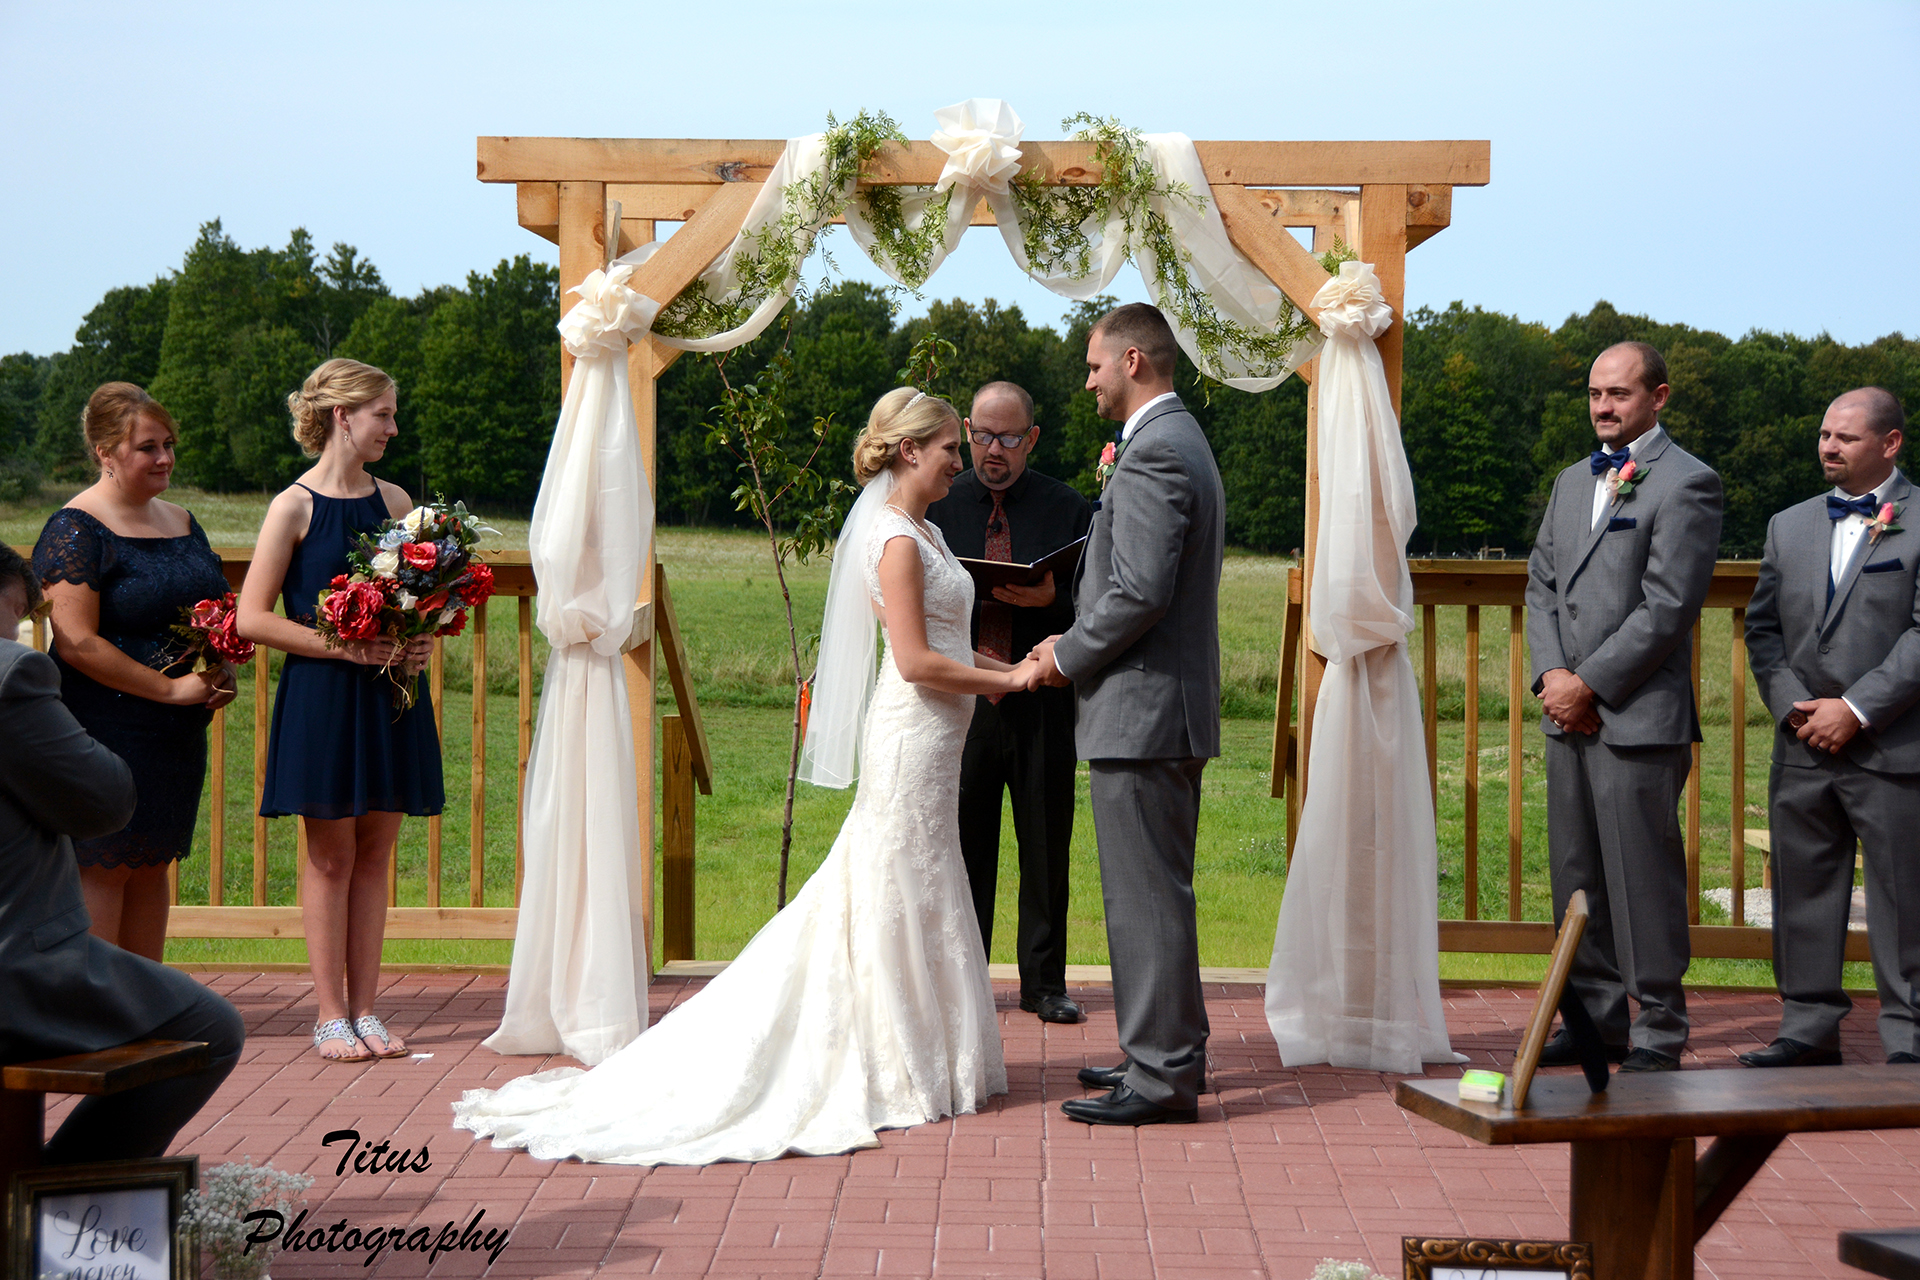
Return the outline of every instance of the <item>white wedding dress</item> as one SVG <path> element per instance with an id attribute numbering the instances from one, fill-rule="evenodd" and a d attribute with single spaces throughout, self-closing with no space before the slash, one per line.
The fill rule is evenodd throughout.
<path id="1" fill-rule="evenodd" d="M 788 1153 L 828 1154 L 877 1145 L 876 1132 L 972 1111 L 1008 1086 L 985 956 L 960 853 L 958 826 L 959 762 L 975 699 L 908 684 L 887 652 L 867 716 L 861 777 L 851 810 L 827 858 L 796 895 L 706 988 L 591 1071 L 563 1067 L 514 1080 L 497 1091 L 469 1090 L 455 1106 L 455 1125 L 540 1158 L 648 1165 L 766 1160 Z M 914 539 L 924 568 L 927 642 L 946 657 L 972 665 L 969 629 L 974 586 L 939 536 L 888 506 L 877 521 L 862 564 L 868 593 L 879 602 L 878 564 L 883 546 L 896 536 Z"/>

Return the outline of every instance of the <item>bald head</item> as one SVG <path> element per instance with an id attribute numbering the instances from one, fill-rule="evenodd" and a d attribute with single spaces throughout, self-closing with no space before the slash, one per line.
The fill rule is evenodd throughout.
<path id="1" fill-rule="evenodd" d="M 1824 479 L 1844 492 L 1856 496 L 1875 490 L 1893 471 L 1903 440 L 1904 415 L 1896 398 L 1882 388 L 1872 387 L 1853 390 L 1835 398 L 1824 415 L 1817 440 Z"/>
<path id="2" fill-rule="evenodd" d="M 1904 433 L 1906 422 L 1904 411 L 1899 401 L 1889 390 L 1876 386 L 1868 386 L 1844 393 L 1832 402 L 1830 410 L 1838 409 L 1859 410 L 1863 424 L 1883 438 L 1894 431 Z"/>

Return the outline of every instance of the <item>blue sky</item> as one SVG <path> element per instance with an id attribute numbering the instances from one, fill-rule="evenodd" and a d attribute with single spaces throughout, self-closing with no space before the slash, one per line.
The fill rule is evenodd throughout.
<path id="1" fill-rule="evenodd" d="M 971 95 L 1007 98 L 1036 138 L 1058 137 L 1061 117 L 1084 110 L 1198 138 L 1484 138 L 1492 140 L 1492 185 L 1456 191 L 1453 225 L 1409 258 L 1409 305 L 1463 301 L 1553 324 L 1604 297 L 1619 308 L 1738 334 L 1757 327 L 1861 341 L 1916 326 L 1920 3 L 1345 4 L 926 5 L 366 3 L 144 4 L 0 0 L 0 245 L 0 352 L 61 350 L 103 291 L 175 268 L 200 223 L 216 216 L 242 245 L 283 244 L 291 227 L 359 246 L 399 293 L 454 281 L 518 252 L 554 261 L 553 247 L 515 226 L 513 189 L 474 181 L 475 134 L 776 138 L 820 130 L 827 113 L 883 108 L 925 138 L 935 108 Z M 1021 279 L 992 230 L 978 229 L 928 286 L 929 296 L 1014 301 L 1036 322 L 1053 323 L 1066 304 Z M 843 241 L 842 266 L 861 262 Z"/>

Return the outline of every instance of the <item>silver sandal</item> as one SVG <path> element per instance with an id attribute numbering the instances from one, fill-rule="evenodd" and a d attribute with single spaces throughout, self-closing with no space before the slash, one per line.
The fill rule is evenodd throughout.
<path id="1" fill-rule="evenodd" d="M 371 1045 L 366 1046 L 373 1057 L 382 1058 L 392 1058 L 408 1056 L 410 1051 L 403 1043 L 398 1049 L 394 1048 L 396 1040 L 375 1015 L 370 1014 L 360 1016 L 354 1020 L 353 1029 L 364 1044 L 368 1038 L 378 1038 L 389 1047 L 386 1052 L 377 1052 L 372 1050 Z"/>
<path id="2" fill-rule="evenodd" d="M 357 1036 L 352 1025 L 345 1019 L 335 1019 L 322 1023 L 316 1023 L 313 1034 L 313 1046 L 317 1051 L 326 1042 L 337 1041 L 359 1048 L 361 1052 L 334 1055 L 318 1054 L 325 1061 L 356 1063 L 370 1061 L 376 1056 Z"/>

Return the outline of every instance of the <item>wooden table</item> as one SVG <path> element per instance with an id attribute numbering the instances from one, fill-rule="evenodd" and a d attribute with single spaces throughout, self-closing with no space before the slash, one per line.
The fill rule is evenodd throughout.
<path id="1" fill-rule="evenodd" d="M 1765 1070 L 1735 1069 L 1616 1075 L 1606 1093 L 1593 1095 L 1580 1075 L 1536 1076 L 1525 1110 L 1459 1100 L 1456 1079 L 1404 1080 L 1396 1086 L 1395 1102 L 1416 1114 L 1485 1144 L 1571 1143 L 1570 1238 L 1592 1242 L 1596 1280 L 1692 1277 L 1694 1246 L 1789 1133 L 1920 1127 L 1920 1066 L 1841 1066 Z M 1715 1139 L 1696 1162 L 1696 1137 Z"/>

